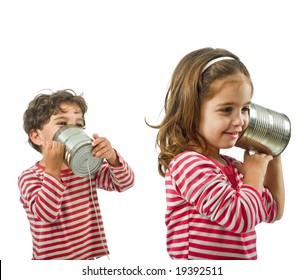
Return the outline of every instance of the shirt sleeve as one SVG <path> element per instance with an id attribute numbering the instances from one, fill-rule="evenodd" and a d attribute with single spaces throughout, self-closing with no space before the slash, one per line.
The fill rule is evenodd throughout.
<path id="1" fill-rule="evenodd" d="M 261 196 L 256 189 L 249 185 L 241 185 L 237 188 L 233 188 L 226 175 L 222 173 L 216 165 L 205 157 L 200 155 L 195 155 L 191 154 L 191 156 L 185 156 L 177 158 L 170 167 L 171 178 L 177 190 L 185 200 L 194 206 L 199 213 L 207 217 L 212 221 L 226 228 L 227 230 L 238 233 L 246 232 L 254 229 L 257 224 L 266 221 L 270 221 L 269 213 L 273 212 L 270 208 L 265 206 L 265 201 L 270 199 L 269 194 L 267 191 Z M 273 204 L 270 200 L 269 205 Z"/>
<path id="2" fill-rule="evenodd" d="M 101 188 L 108 191 L 116 191 L 121 192 L 126 190 L 130 188 L 134 185 L 134 173 L 126 161 L 122 157 L 119 153 L 116 152 L 119 160 L 122 166 L 111 166 L 105 159 L 101 168 L 97 173 L 96 178 L 96 184 L 97 188 Z"/>
<path id="3" fill-rule="evenodd" d="M 267 214 L 267 218 L 265 221 L 265 222 L 270 223 L 272 223 L 276 221 L 277 214 L 278 208 L 276 201 L 274 200 L 272 195 L 270 191 L 266 188 L 265 187 L 262 194 L 262 198 Z"/>
<path id="4" fill-rule="evenodd" d="M 41 180 L 33 171 L 27 171 L 22 173 L 18 180 L 18 184 L 21 196 L 20 197 L 21 202 L 23 206 L 27 208 L 35 218 L 45 222 L 50 223 L 54 222 L 58 217 L 60 213 L 62 200 L 64 191 L 66 187 L 63 183 L 56 178 L 46 172 Z"/>

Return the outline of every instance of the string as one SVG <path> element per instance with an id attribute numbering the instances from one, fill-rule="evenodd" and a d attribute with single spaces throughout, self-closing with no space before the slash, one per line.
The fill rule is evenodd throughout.
<path id="1" fill-rule="evenodd" d="M 98 217 L 98 213 L 94 202 L 93 190 L 91 176 L 89 165 L 88 159 L 87 161 L 86 159 L 88 170 L 89 180 L 90 188 L 90 192 L 93 204 L 94 209 L 97 222 L 98 229 L 102 245 L 103 248 L 105 252 L 108 259 L 109 260 L 110 260 L 109 256 L 105 247 L 104 244 L 101 231 Z"/>

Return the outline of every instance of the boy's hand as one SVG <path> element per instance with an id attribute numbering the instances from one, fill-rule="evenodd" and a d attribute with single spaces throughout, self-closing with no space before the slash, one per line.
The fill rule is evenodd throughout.
<path id="1" fill-rule="evenodd" d="M 92 146 L 94 147 L 92 151 L 93 156 L 97 157 L 98 158 L 105 158 L 108 162 L 109 163 L 114 166 L 118 166 L 122 164 L 118 161 L 118 157 L 115 150 L 112 148 L 111 144 L 107 138 L 103 137 L 99 137 L 99 135 L 97 134 L 93 134 L 94 141 L 93 139 Z"/>
<path id="2" fill-rule="evenodd" d="M 65 148 L 64 144 L 54 141 L 49 141 L 44 143 L 43 154 L 43 159 L 45 166 L 45 171 L 54 176 L 60 179 L 60 174 L 61 168 L 63 161 Z"/>

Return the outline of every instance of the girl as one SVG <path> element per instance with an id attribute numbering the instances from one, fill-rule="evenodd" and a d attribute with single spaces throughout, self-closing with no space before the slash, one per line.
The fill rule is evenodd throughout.
<path id="1" fill-rule="evenodd" d="M 280 156 L 274 158 L 265 154 L 250 154 L 245 152 L 243 165 L 233 158 L 220 154 L 220 149 L 232 148 L 249 123 L 249 109 L 253 92 L 253 85 L 248 71 L 238 57 L 227 50 L 221 49 L 204 48 L 191 52 L 182 59 L 175 69 L 165 101 L 165 116 L 160 125 L 152 127 L 159 129 L 156 142 L 160 149 L 159 160 L 159 172 L 165 179 L 167 207 L 166 215 L 167 237 L 167 251 L 172 259 L 257 259 L 255 226 L 262 222 L 272 223 L 282 217 L 284 206 L 284 186 Z"/>

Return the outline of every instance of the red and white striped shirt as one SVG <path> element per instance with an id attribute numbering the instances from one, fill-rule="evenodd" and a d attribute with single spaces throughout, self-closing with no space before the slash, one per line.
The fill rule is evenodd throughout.
<path id="1" fill-rule="evenodd" d="M 45 168 L 38 163 L 25 171 L 18 177 L 18 184 L 20 191 L 20 200 L 26 212 L 30 225 L 33 247 L 33 259 L 88 259 L 109 254 L 99 206 L 96 188 L 100 188 L 110 191 L 116 191 L 121 192 L 133 186 L 134 182 L 134 176 L 133 172 L 129 166 L 119 154 L 118 157 L 123 166 L 114 167 L 104 161 L 100 170 L 93 176 L 91 181 L 92 191 L 92 196 L 89 178 L 84 178 L 74 175 L 70 169 L 61 170 L 61 181 L 52 176 L 44 171 Z M 97 217 L 95 211 L 94 204 L 97 212 Z"/>
<path id="2" fill-rule="evenodd" d="M 252 186 L 243 184 L 243 175 L 237 170 L 233 164 L 236 160 L 227 156 L 222 156 L 227 162 L 228 166 L 224 167 L 207 157 L 191 150 L 178 155 L 170 164 L 165 178 L 167 206 L 166 216 L 167 234 L 167 251 L 172 259 L 216 259 L 220 260 L 229 259 L 257 259 L 255 226 L 262 222 L 274 223 L 277 212 L 277 205 L 268 189 L 264 188 L 262 196 Z"/>

